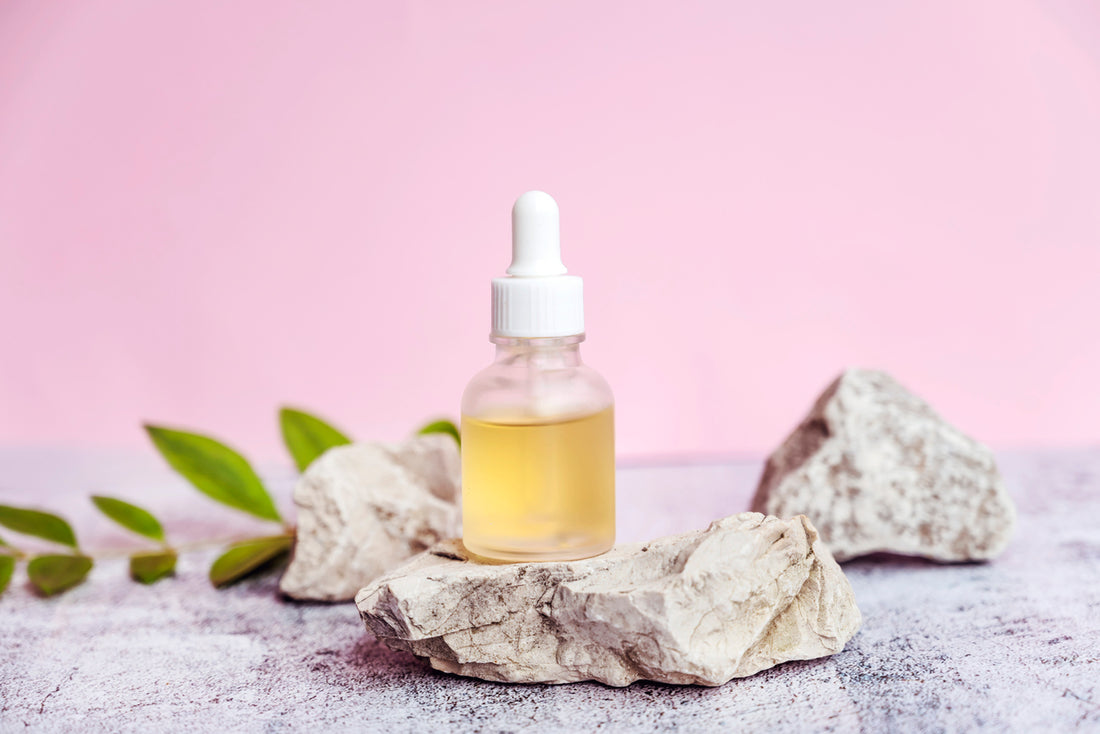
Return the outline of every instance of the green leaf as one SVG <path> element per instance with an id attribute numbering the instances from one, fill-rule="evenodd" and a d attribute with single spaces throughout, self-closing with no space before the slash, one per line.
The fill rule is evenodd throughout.
<path id="1" fill-rule="evenodd" d="M 212 584 L 219 588 L 235 583 L 289 551 L 292 545 L 293 538 L 289 536 L 276 536 L 250 540 L 235 544 L 214 562 L 210 570 L 209 577 Z"/>
<path id="2" fill-rule="evenodd" d="M 172 466 L 198 489 L 212 499 L 266 520 L 280 522 L 281 518 L 271 498 L 259 478 L 246 459 L 233 449 L 208 436 L 146 424 L 146 430 L 156 447 Z"/>
<path id="3" fill-rule="evenodd" d="M 27 569 L 30 581 L 43 595 L 50 596 L 70 589 L 83 581 L 93 565 L 92 559 L 82 555 L 44 555 L 30 559 Z"/>
<path id="4" fill-rule="evenodd" d="M 444 419 L 440 419 L 426 424 L 417 431 L 418 435 L 423 435 L 435 433 L 445 433 L 451 435 L 461 447 L 461 440 L 460 431 L 452 421 Z"/>
<path id="5" fill-rule="evenodd" d="M 133 579 L 144 584 L 152 584 L 161 579 L 174 573 L 178 556 L 174 550 L 161 551 L 138 553 L 131 556 L 130 561 L 130 574 Z"/>
<path id="6" fill-rule="evenodd" d="M 330 448 L 351 443 L 350 439 L 342 432 L 317 416 L 293 408 L 283 407 L 279 413 L 280 426 L 285 444 L 300 471 L 304 471 L 313 461 Z"/>
<path id="7" fill-rule="evenodd" d="M 74 533 L 70 525 L 63 519 L 53 514 L 3 505 L 0 505 L 0 525 L 20 533 L 40 538 L 75 548 L 77 544 Z"/>
<path id="8" fill-rule="evenodd" d="M 9 584 L 15 568 L 15 558 L 8 555 L 0 555 L 0 596 L 4 593 Z"/>
<path id="9" fill-rule="evenodd" d="M 159 521 L 149 512 L 137 506 L 119 499 L 103 496 L 92 496 L 92 501 L 99 510 L 108 517 L 127 529 L 139 534 L 157 541 L 164 542 L 165 538 L 163 529 Z"/>

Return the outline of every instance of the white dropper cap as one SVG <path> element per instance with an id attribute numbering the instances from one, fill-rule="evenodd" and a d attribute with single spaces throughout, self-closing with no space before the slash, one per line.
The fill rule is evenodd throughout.
<path id="1" fill-rule="evenodd" d="M 553 198 L 541 191 L 531 191 L 519 196 L 512 209 L 512 262 L 506 272 L 510 275 L 492 280 L 492 336 L 530 338 L 578 335 L 584 332 L 583 309 L 583 283 L 580 277 L 568 275 L 560 254 L 559 209 Z"/>

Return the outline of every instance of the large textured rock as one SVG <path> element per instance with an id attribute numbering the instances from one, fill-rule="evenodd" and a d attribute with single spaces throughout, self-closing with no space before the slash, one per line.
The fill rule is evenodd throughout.
<path id="1" fill-rule="evenodd" d="M 444 538 L 454 536 L 459 530 L 458 488 L 461 467 L 454 439 L 444 434 L 418 436 L 400 444 L 357 444 L 333 448 L 311 464 L 299 480 L 293 495 L 298 509 L 297 541 L 292 561 L 279 585 L 284 594 L 303 600 L 349 601 L 363 585 Z"/>
<path id="2" fill-rule="evenodd" d="M 845 372 L 828 387 L 799 426 L 768 459 L 752 505 L 754 510 L 784 517 L 800 514 L 808 516 L 839 561 L 874 552 L 889 552 L 946 561 L 988 559 L 1002 552 L 1012 533 L 1016 512 L 1003 484 L 990 450 L 949 425 L 923 401 L 883 372 L 853 369 Z"/>
<path id="3" fill-rule="evenodd" d="M 363 589 L 355 599 L 366 625 L 390 647 L 425 657 L 435 669 L 494 681 L 563 683 L 591 679 L 620 687 L 640 679 L 679 684 L 717 685 L 792 660 L 816 658 L 838 652 L 857 630 L 861 619 L 848 581 L 805 517 L 786 521 L 750 512 L 715 521 L 708 529 L 640 544 L 620 545 L 601 556 L 580 561 L 491 565 L 470 561 L 458 540 L 440 545 Z"/>

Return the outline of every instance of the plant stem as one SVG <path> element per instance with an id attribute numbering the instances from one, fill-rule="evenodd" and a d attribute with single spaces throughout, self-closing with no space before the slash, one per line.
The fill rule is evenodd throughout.
<path id="1" fill-rule="evenodd" d="M 295 536 L 295 529 L 293 526 L 285 527 L 285 533 L 279 534 L 273 536 L 269 535 L 234 537 L 196 541 L 189 543 L 176 545 L 175 548 L 178 552 L 187 552 L 193 550 L 207 549 L 212 547 L 225 546 L 262 538 L 277 537 L 287 537 L 293 539 Z"/>
<path id="2" fill-rule="evenodd" d="M 286 525 L 284 533 L 275 535 L 262 535 L 232 536 L 207 539 L 172 545 L 166 543 L 157 548 L 109 548 L 88 552 L 80 549 L 76 549 L 76 554 L 95 559 L 127 558 L 135 554 L 153 552 L 157 550 L 172 551 L 180 553 L 228 546 L 261 538 L 280 537 L 294 538 L 296 527 Z M 45 553 L 34 553 L 25 551 L 9 546 L 0 547 L 0 555 L 9 555 L 21 560 L 36 555 L 45 555 Z"/>

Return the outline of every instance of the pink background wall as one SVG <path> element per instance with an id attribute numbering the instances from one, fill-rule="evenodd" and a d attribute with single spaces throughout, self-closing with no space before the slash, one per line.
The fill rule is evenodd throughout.
<path id="1" fill-rule="evenodd" d="M 849 363 L 887 368 L 965 429 L 998 447 L 1100 442 L 1100 7 L 1094 0 L 782 3 L 566 3 L 8 2 L 0 13 L 0 441 L 139 445 L 141 419 L 202 428 L 256 455 L 276 455 L 275 406 L 286 401 L 315 409 L 362 438 L 395 438 L 434 414 L 455 414 L 465 380 L 488 360 L 489 279 L 508 265 L 510 202 L 526 188 L 549 190 L 562 206 L 565 263 L 587 280 L 588 361 L 605 373 L 618 393 L 621 455 L 764 452 L 778 442 L 837 371 Z"/>

